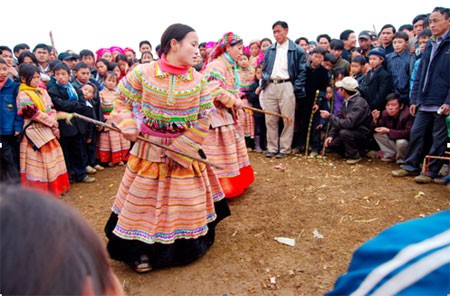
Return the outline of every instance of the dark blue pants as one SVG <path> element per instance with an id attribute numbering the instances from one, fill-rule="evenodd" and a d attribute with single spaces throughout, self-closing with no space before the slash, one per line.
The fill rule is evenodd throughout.
<path id="1" fill-rule="evenodd" d="M 87 163 L 84 144 L 82 136 L 78 134 L 74 136 L 65 137 L 61 137 L 59 141 L 61 145 L 64 155 L 66 165 L 68 172 L 73 171 L 76 181 L 82 181 L 86 175 L 86 163 Z"/>
<path id="2" fill-rule="evenodd" d="M 412 172 L 419 172 L 421 163 L 422 163 L 424 155 L 444 156 L 448 137 L 447 132 L 447 128 L 445 120 L 446 117 L 439 115 L 435 112 L 430 112 L 418 111 L 411 130 L 410 143 L 409 141 L 408 151 L 405 162 L 402 166 L 403 169 Z M 432 159 L 431 160 L 428 167 L 428 176 L 432 178 L 437 178 L 439 171 L 444 163 L 444 160 Z M 431 148 L 426 150 L 426 140 L 428 135 L 431 135 L 432 139 Z"/>
<path id="3" fill-rule="evenodd" d="M 360 156 L 360 151 L 367 148 L 367 143 L 368 137 L 367 133 L 364 133 L 357 130 L 351 130 L 341 129 L 338 133 L 333 139 L 329 146 L 330 149 L 336 152 L 345 157 L 352 158 L 356 158 Z"/>

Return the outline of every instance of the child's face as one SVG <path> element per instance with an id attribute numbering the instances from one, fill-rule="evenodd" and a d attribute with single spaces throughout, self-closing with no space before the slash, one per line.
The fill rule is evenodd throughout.
<path id="1" fill-rule="evenodd" d="M 375 69 L 383 63 L 383 59 L 380 57 L 376 55 L 370 55 L 369 58 L 369 63 L 371 68 L 374 69 Z"/>
<path id="2" fill-rule="evenodd" d="M 12 53 L 6 50 L 3 50 L 1 55 L 0 56 L 0 57 L 4 59 L 7 64 L 7 65 L 11 67 L 13 62 L 13 58 Z"/>
<path id="3" fill-rule="evenodd" d="M 117 76 L 118 77 L 122 76 L 121 75 L 121 71 L 119 67 L 120 66 L 116 66 L 113 70 L 113 71 Z"/>
<path id="4" fill-rule="evenodd" d="M 121 72 L 126 73 L 128 71 L 128 67 L 129 67 L 127 62 L 120 60 L 119 62 L 118 60 L 118 64 Z"/>
<path id="5" fill-rule="evenodd" d="M 151 63 L 149 62 L 153 61 L 153 59 L 151 55 L 149 54 L 144 54 L 141 58 L 141 63 Z"/>
<path id="6" fill-rule="evenodd" d="M 74 72 L 76 77 L 80 82 L 84 84 L 88 81 L 90 76 L 90 72 L 89 68 L 82 68 Z"/>
<path id="7" fill-rule="evenodd" d="M 96 67 L 97 70 L 100 75 L 103 76 L 106 74 L 107 70 L 107 66 L 102 62 L 97 62 Z"/>
<path id="8" fill-rule="evenodd" d="M 258 55 L 260 51 L 260 46 L 258 44 L 254 43 L 250 46 L 250 52 L 251 56 L 255 57 L 258 56 Z"/>
<path id="9" fill-rule="evenodd" d="M 426 45 L 430 38 L 431 37 L 424 36 L 426 37 L 420 37 L 419 40 L 419 46 L 421 53 L 423 53 L 425 49 Z"/>
<path id="10" fill-rule="evenodd" d="M 117 84 L 117 78 L 113 76 L 109 75 L 105 80 L 104 83 L 106 88 L 110 89 L 110 90 L 115 88 Z"/>
<path id="11" fill-rule="evenodd" d="M 82 61 L 88 65 L 89 67 L 93 67 L 95 64 L 95 62 L 94 57 L 87 55 L 82 57 Z"/>
<path id="12" fill-rule="evenodd" d="M 319 53 L 313 53 L 311 56 L 311 62 L 312 66 L 316 68 L 317 67 L 323 62 L 324 58 L 325 57 L 321 54 Z"/>
<path id="13" fill-rule="evenodd" d="M 328 101 L 331 100 L 331 99 L 333 95 L 333 91 L 331 87 L 327 87 L 326 92 L 326 98 Z"/>
<path id="14" fill-rule="evenodd" d="M 330 71 L 332 70 L 334 65 L 329 61 L 324 61 L 323 63 L 322 61 L 322 65 L 326 70 Z"/>
<path id="15" fill-rule="evenodd" d="M 142 45 L 139 49 L 141 53 L 148 51 L 150 52 L 152 49 L 150 45 L 146 44 L 142 44 Z"/>
<path id="16" fill-rule="evenodd" d="M 261 43 L 261 50 L 264 54 L 265 52 L 268 46 L 269 47 L 271 45 L 269 41 L 265 41 Z"/>
<path id="17" fill-rule="evenodd" d="M 0 82 L 1 82 L 5 81 L 8 77 L 9 69 L 7 65 L 3 63 L 0 63 Z"/>
<path id="18" fill-rule="evenodd" d="M 362 65 L 360 63 L 356 62 L 352 62 L 351 65 L 350 69 L 350 73 L 352 76 L 357 74 L 361 72 L 362 72 Z"/>
<path id="19" fill-rule="evenodd" d="M 55 71 L 55 78 L 57 82 L 63 85 L 67 85 L 69 81 L 70 76 L 68 72 L 66 70 L 62 69 Z"/>
<path id="20" fill-rule="evenodd" d="M 247 68 L 249 65 L 249 60 L 247 56 L 245 55 L 241 55 L 238 60 L 238 65 L 243 68 Z"/>
<path id="21" fill-rule="evenodd" d="M 337 49 L 331 49 L 330 52 L 338 59 L 341 57 L 343 50 Z"/>
<path id="22" fill-rule="evenodd" d="M 405 40 L 401 38 L 397 38 L 393 40 L 393 45 L 395 52 L 397 52 L 399 54 L 403 53 L 406 48 L 408 44 L 409 43 Z"/>
<path id="23" fill-rule="evenodd" d="M 262 78 L 262 70 L 259 66 L 257 69 L 256 67 L 255 74 L 257 80 L 263 79 Z"/>
<path id="24" fill-rule="evenodd" d="M 83 93 L 85 99 L 90 100 L 94 99 L 95 91 L 92 85 L 86 84 L 81 89 Z"/>

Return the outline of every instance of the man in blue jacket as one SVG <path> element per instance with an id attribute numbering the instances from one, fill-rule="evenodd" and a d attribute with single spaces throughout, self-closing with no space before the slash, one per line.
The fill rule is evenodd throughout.
<path id="1" fill-rule="evenodd" d="M 288 31 L 288 24 L 283 21 L 278 21 L 273 24 L 272 29 L 276 42 L 267 49 L 263 65 L 261 89 L 263 90 L 261 97 L 264 110 L 285 114 L 294 123 L 296 99 L 303 99 L 306 95 L 305 91 L 306 69 L 306 59 L 304 50 L 287 37 Z M 285 158 L 290 152 L 292 143 L 294 129 L 292 124 L 285 123 L 280 137 L 279 134 L 279 118 L 271 115 L 266 115 L 267 139 L 267 157 Z"/>
<path id="2" fill-rule="evenodd" d="M 18 182 L 20 180 L 19 173 L 19 162 L 18 158 L 19 152 L 17 137 L 22 130 L 23 122 L 23 118 L 17 114 L 16 100 L 19 84 L 8 77 L 9 73 L 9 67 L 4 59 L 0 58 L 0 141 L 1 169 L 0 177 L 0 181 Z"/>
<path id="3" fill-rule="evenodd" d="M 436 7 L 431 14 L 429 18 L 430 28 L 433 35 L 426 47 L 419 65 L 411 94 L 411 100 L 410 113 L 416 117 L 411 132 L 411 137 L 405 162 L 400 169 L 392 172 L 393 176 L 400 177 L 419 174 L 422 161 L 424 155 L 444 156 L 445 151 L 447 144 L 447 136 L 446 117 L 450 112 L 450 8 Z M 439 171 L 443 164 L 443 160 L 436 159 L 432 159 L 424 173 L 414 178 L 417 183 L 428 183 L 440 180 L 438 175 Z M 431 130 L 431 148 L 425 151 L 427 137 L 430 135 Z"/>

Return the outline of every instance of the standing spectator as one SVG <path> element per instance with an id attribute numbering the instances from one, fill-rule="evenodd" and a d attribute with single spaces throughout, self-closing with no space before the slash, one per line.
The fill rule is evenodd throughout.
<path id="1" fill-rule="evenodd" d="M 344 44 L 341 40 L 337 39 L 333 39 L 330 44 L 330 51 L 336 58 L 336 63 L 334 64 L 333 71 L 339 68 L 343 68 L 345 69 L 348 74 L 350 70 L 350 62 L 345 59 L 342 56 L 344 49 Z"/>
<path id="2" fill-rule="evenodd" d="M 320 110 L 320 116 L 325 119 L 329 119 L 331 123 L 331 129 L 327 138 L 324 143 L 324 146 L 329 148 L 348 158 L 346 163 L 351 165 L 355 164 L 361 160 L 360 151 L 366 148 L 371 131 L 370 127 L 371 123 L 370 109 L 366 101 L 362 98 L 357 90 L 358 84 L 354 78 L 346 77 L 341 81 L 336 82 L 336 86 L 344 98 L 344 103 L 337 117 L 325 110 Z"/>
<path id="3" fill-rule="evenodd" d="M 418 40 L 419 50 L 419 55 L 417 59 L 415 60 L 412 72 L 410 78 L 410 92 L 412 92 L 413 87 L 415 78 L 416 76 L 418 67 L 420 63 L 421 57 L 424 52 L 426 45 L 430 38 L 431 38 L 432 34 L 430 29 L 427 29 L 423 31 L 417 36 Z"/>
<path id="4" fill-rule="evenodd" d="M 12 51 L 9 47 L 5 46 L 0 46 L 0 58 L 3 58 L 6 63 L 7 67 L 8 65 L 9 77 L 17 81 L 18 79 L 18 73 L 13 64 L 14 60 L 13 59 L 13 55 Z"/>
<path id="5" fill-rule="evenodd" d="M 331 50 L 330 49 L 330 47 L 331 37 L 327 34 L 319 34 L 317 38 L 317 46 L 321 46 L 323 48 L 327 51 Z"/>
<path id="6" fill-rule="evenodd" d="M 392 92 L 393 86 L 392 77 L 390 73 L 384 69 L 383 63 L 386 58 L 384 49 L 380 47 L 372 49 L 369 53 L 369 62 L 371 69 L 367 72 L 365 80 L 366 85 L 364 90 L 365 98 L 369 105 L 371 110 L 375 110 L 375 109 L 380 111 L 384 110 L 385 104 L 385 99 L 388 93 Z"/>
<path id="7" fill-rule="evenodd" d="M 30 47 L 25 43 L 20 43 L 16 45 L 15 45 L 13 49 L 14 55 L 17 60 L 18 58 L 22 52 L 26 51 L 30 51 Z"/>
<path id="8" fill-rule="evenodd" d="M 388 54 L 394 51 L 393 45 L 392 43 L 395 32 L 396 34 L 396 29 L 393 25 L 389 24 L 385 24 L 382 28 L 379 34 L 379 38 L 381 43 L 381 47 L 385 50 L 385 54 Z"/>
<path id="9" fill-rule="evenodd" d="M 287 22 L 282 21 L 278 21 L 273 24 L 272 28 L 276 43 L 267 49 L 263 65 L 263 76 L 261 88 L 264 92 L 261 96 L 266 110 L 286 115 L 294 122 L 296 100 L 301 100 L 305 98 L 306 60 L 304 50 L 286 37 L 289 31 Z M 281 136 L 279 136 L 279 118 L 271 115 L 266 116 L 268 158 L 276 156 L 280 158 L 286 157 L 290 153 L 293 136 L 293 124 L 285 124 L 282 131 Z"/>
<path id="10" fill-rule="evenodd" d="M 16 183 L 20 181 L 19 172 L 19 147 L 17 144 L 17 138 L 22 131 L 23 123 L 23 117 L 18 115 L 17 112 L 16 98 L 18 93 L 19 84 L 8 77 L 9 75 L 9 68 L 6 62 L 3 58 L 0 58 L 0 116 L 0 151 L 1 163 L 0 182 L 6 181 Z"/>
<path id="11" fill-rule="evenodd" d="M 390 93 L 386 99 L 386 110 L 383 111 L 380 117 L 380 111 L 376 110 L 372 111 L 373 123 L 375 133 L 374 137 L 383 152 L 383 157 L 380 161 L 389 162 L 396 162 L 399 164 L 403 164 L 407 152 L 411 129 L 413 121 L 408 108 L 402 102 L 399 94 L 395 93 Z"/>
<path id="12" fill-rule="evenodd" d="M 350 62 L 351 58 L 351 51 L 355 48 L 356 44 L 356 36 L 353 30 L 348 29 L 348 30 L 343 31 L 340 35 L 340 40 L 343 41 L 344 45 L 344 49 L 342 54 L 342 58 Z"/>
<path id="13" fill-rule="evenodd" d="M 394 52 L 387 54 L 386 58 L 387 60 L 388 70 L 392 77 L 394 90 L 399 94 L 401 99 L 401 103 L 408 104 L 409 106 L 409 78 L 410 54 L 407 49 L 408 43 L 408 35 L 403 32 L 397 32 L 394 36 L 393 42 Z"/>
<path id="14" fill-rule="evenodd" d="M 39 63 L 39 66 L 41 73 L 48 75 L 50 70 L 49 67 L 49 47 L 45 44 L 41 43 L 39 44 L 38 44 L 34 47 L 33 52 L 35 56 Z"/>
<path id="15" fill-rule="evenodd" d="M 372 36 L 370 32 L 371 31 L 361 31 L 359 35 L 358 36 L 358 41 L 360 50 L 360 54 L 367 58 L 368 58 L 368 54 L 371 49 L 373 49 L 372 40 Z"/>
<path id="16" fill-rule="evenodd" d="M 148 40 L 144 40 L 139 43 L 139 50 L 141 54 L 145 52 L 152 52 L 152 47 L 151 43 Z"/>
<path id="17" fill-rule="evenodd" d="M 447 134 L 446 117 L 450 111 L 450 60 L 448 54 L 450 47 L 450 12 L 449 8 L 436 7 L 431 14 L 429 18 L 430 26 L 433 36 L 427 44 L 418 68 L 411 95 L 411 104 L 410 108 L 411 114 L 416 116 L 411 133 L 411 138 L 405 162 L 401 169 L 392 172 L 393 175 L 399 177 L 418 174 L 420 171 L 420 166 L 424 155 L 444 156 L 447 143 Z M 416 183 L 429 183 L 437 180 L 439 171 L 443 164 L 443 160 L 436 159 L 432 159 L 424 173 L 415 178 Z M 428 151 L 424 150 L 426 140 L 431 132 L 432 136 L 431 147 Z"/>
<path id="18" fill-rule="evenodd" d="M 415 17 L 412 22 L 413 28 L 413 32 L 415 37 L 417 38 L 420 33 L 424 31 L 424 21 L 428 18 L 426 14 L 420 14 Z"/>

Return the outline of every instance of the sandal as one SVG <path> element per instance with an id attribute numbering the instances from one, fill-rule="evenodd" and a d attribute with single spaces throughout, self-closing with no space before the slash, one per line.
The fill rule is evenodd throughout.
<path id="1" fill-rule="evenodd" d="M 140 256 L 139 260 L 136 260 L 132 266 L 133 270 L 139 273 L 144 273 L 148 272 L 152 270 L 152 268 L 150 264 L 150 260 L 148 256 L 144 254 Z"/>

